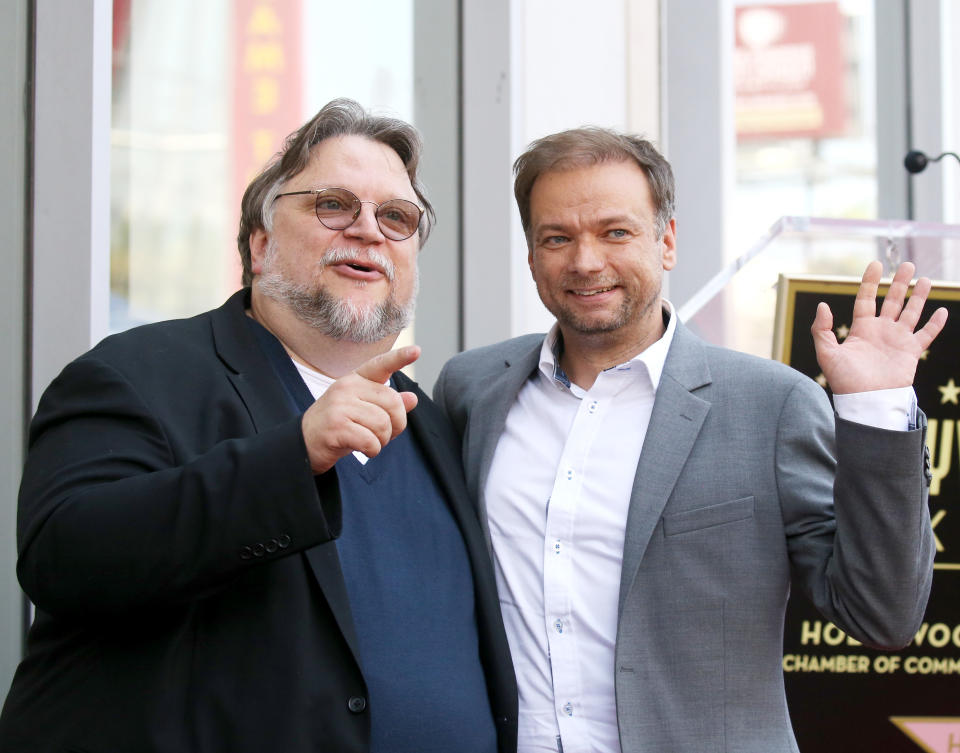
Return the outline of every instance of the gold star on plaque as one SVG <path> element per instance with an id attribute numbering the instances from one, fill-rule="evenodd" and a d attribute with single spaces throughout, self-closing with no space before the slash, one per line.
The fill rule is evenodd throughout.
<path id="1" fill-rule="evenodd" d="M 924 350 L 920 356 L 920 360 L 927 360 L 927 358 L 930 352 L 929 350 Z"/>
<path id="2" fill-rule="evenodd" d="M 836 333 L 838 340 L 844 340 L 849 335 L 850 329 L 846 325 L 842 325 L 836 329 Z"/>
<path id="3" fill-rule="evenodd" d="M 827 384 L 827 381 L 823 373 L 821 373 L 814 379 L 821 387 L 826 388 Z"/>
<path id="4" fill-rule="evenodd" d="M 941 404 L 951 403 L 955 405 L 960 405 L 960 386 L 956 385 L 954 380 L 952 377 L 945 386 L 938 386 L 938 390 L 942 393 Z"/>

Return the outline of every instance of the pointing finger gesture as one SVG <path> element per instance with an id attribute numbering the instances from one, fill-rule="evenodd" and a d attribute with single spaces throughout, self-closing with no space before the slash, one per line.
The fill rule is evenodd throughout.
<path id="1" fill-rule="evenodd" d="M 317 474 L 328 470 L 342 457 L 357 450 L 370 458 L 376 456 L 386 444 L 405 430 L 407 419 L 406 414 L 417 405 L 417 396 L 409 392 L 398 392 L 385 383 L 394 372 L 417 360 L 421 350 L 416 346 L 408 346 L 373 357 L 353 372 L 338 379 L 327 390 L 305 413 L 302 420 L 302 429 L 312 470 Z"/>

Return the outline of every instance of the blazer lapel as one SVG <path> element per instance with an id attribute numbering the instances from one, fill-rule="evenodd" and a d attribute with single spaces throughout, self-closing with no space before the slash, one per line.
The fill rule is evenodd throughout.
<path id="1" fill-rule="evenodd" d="M 235 294 L 222 306 L 212 312 L 211 319 L 215 349 L 220 359 L 228 367 L 227 376 L 247 410 L 255 428 L 259 432 L 291 417 L 291 406 L 283 388 L 246 320 L 246 310 L 249 300 L 249 289 L 244 289 Z"/>
<path id="2" fill-rule="evenodd" d="M 626 527 L 619 599 L 620 610 L 633 583 L 648 543 L 698 436 L 711 404 L 691 392 L 711 382 L 702 343 L 679 322 L 666 360 L 634 480 Z"/>
<path id="3" fill-rule="evenodd" d="M 476 500 L 482 528 L 489 548 L 491 543 L 484 493 L 484 489 L 498 442 L 504 430 L 507 416 L 521 389 L 538 365 L 542 339 L 538 339 L 535 347 L 504 360 L 502 372 L 493 376 L 484 390 L 477 393 L 473 405 L 482 409 L 471 409 L 469 422 L 463 438 L 463 454 L 467 486 L 472 498 Z"/>
<path id="4" fill-rule="evenodd" d="M 212 324 L 214 343 L 217 354 L 228 368 L 227 376 L 247 410 L 256 430 L 260 432 L 292 417 L 294 411 L 283 387 L 246 320 L 246 311 L 249 301 L 249 290 L 245 289 L 235 294 L 221 307 L 212 312 Z M 327 601 L 345 639 L 355 658 L 359 657 L 357 639 L 344 580 L 335 543 L 331 541 L 311 548 L 302 552 Z"/>

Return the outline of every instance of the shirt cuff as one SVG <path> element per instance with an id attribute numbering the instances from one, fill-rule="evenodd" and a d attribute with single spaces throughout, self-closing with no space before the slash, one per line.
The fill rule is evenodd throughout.
<path id="1" fill-rule="evenodd" d="M 897 388 L 833 395 L 835 409 L 839 417 L 845 420 L 877 428 L 898 431 L 904 431 L 917 428 L 917 399 L 913 387 Z"/>

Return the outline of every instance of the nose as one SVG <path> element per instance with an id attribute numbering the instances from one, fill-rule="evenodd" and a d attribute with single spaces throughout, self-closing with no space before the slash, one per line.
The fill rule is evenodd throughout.
<path id="1" fill-rule="evenodd" d="M 575 243 L 573 247 L 573 251 L 570 261 L 571 270 L 581 275 L 595 273 L 601 271 L 605 265 L 605 260 L 602 250 L 594 243 L 587 239 L 583 239 Z"/>
<path id="2" fill-rule="evenodd" d="M 345 237 L 353 238 L 365 243 L 381 243 L 385 241 L 385 237 L 381 231 L 376 218 L 376 205 L 370 202 L 362 202 L 360 213 L 354 222 L 342 231 Z"/>

